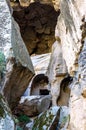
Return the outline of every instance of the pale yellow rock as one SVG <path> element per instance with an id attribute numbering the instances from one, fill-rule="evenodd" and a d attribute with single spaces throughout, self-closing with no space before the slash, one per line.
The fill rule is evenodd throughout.
<path id="1" fill-rule="evenodd" d="M 53 105 L 57 105 L 57 103 L 56 102 L 59 95 L 60 89 L 60 84 L 62 80 L 62 78 L 63 80 L 67 72 L 67 70 L 65 62 L 63 58 L 61 45 L 60 42 L 58 42 L 56 41 L 53 46 L 52 48 L 52 52 L 50 62 L 48 69 L 47 74 L 49 78 L 49 80 L 51 87 L 52 102 Z"/>

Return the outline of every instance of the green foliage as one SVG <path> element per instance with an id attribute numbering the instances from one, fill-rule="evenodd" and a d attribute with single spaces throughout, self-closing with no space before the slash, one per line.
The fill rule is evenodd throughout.
<path id="1" fill-rule="evenodd" d="M 22 128 L 18 126 L 17 129 L 18 130 L 24 130 Z"/>
<path id="2" fill-rule="evenodd" d="M 5 113 L 4 109 L 1 105 L 0 103 L 0 117 L 4 117 L 4 113 Z"/>
<path id="3" fill-rule="evenodd" d="M 5 65 L 6 61 L 5 63 L 5 57 L 3 53 L 3 52 L 0 51 L 0 72 L 3 72 L 5 69 Z"/>
<path id="4" fill-rule="evenodd" d="M 22 116 L 21 114 L 18 118 L 19 122 L 27 123 L 30 122 L 30 118 L 27 116 L 22 114 Z"/>

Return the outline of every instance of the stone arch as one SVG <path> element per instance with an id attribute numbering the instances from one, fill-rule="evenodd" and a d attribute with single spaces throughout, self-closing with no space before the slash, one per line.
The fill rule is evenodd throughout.
<path id="1" fill-rule="evenodd" d="M 64 78 L 61 82 L 60 87 L 60 92 L 59 96 L 57 100 L 57 105 L 62 106 L 68 106 L 69 105 L 70 91 L 70 86 L 69 88 L 70 83 L 74 80 L 73 79 L 72 77 L 68 75 L 68 76 Z"/>
<path id="2" fill-rule="evenodd" d="M 33 79 L 31 84 L 31 88 L 30 95 L 48 95 L 49 94 L 48 83 L 49 83 L 48 78 L 45 74 L 40 74 L 36 75 Z"/>

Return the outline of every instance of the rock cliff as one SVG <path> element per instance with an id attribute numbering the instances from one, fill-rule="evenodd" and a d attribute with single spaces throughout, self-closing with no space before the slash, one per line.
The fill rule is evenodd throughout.
<path id="1" fill-rule="evenodd" d="M 26 25 L 26 33 L 24 38 L 29 39 L 36 44 L 36 41 L 38 45 L 34 47 L 30 44 L 31 49 L 30 55 L 37 51 L 37 53 L 40 51 L 40 48 L 44 47 L 42 39 L 42 35 L 48 42 L 53 42 L 52 36 L 50 39 L 46 39 L 46 36 L 51 35 L 53 29 L 49 29 L 49 27 L 55 27 L 55 38 L 56 40 L 53 45 L 52 48 L 51 56 L 48 68 L 46 74 L 47 78 L 49 81 L 47 82 L 52 99 L 52 105 L 53 107 L 48 110 L 44 112 L 35 119 L 34 124 L 31 124 L 31 129 L 40 128 L 44 130 L 50 129 L 71 130 L 86 130 L 86 71 L 86 14 L 86 0 L 60 0 L 60 5 L 58 8 L 59 2 L 58 0 L 20 0 L 14 3 L 18 5 L 14 8 L 14 17 L 16 11 L 17 18 L 25 18 L 28 22 L 29 25 L 27 29 L 27 23 L 21 22 L 20 26 L 23 25 L 20 29 L 23 30 L 22 27 Z M 34 74 L 33 66 L 29 56 L 28 51 L 21 37 L 19 28 L 17 24 L 11 15 L 12 10 L 8 6 L 5 0 L 1 0 L 0 3 L 1 8 L 0 9 L 0 41 L 1 39 L 0 46 L 0 81 L 2 81 L 2 77 L 3 72 L 5 76 L 4 85 L 3 84 L 3 81 L 0 85 L 3 85 L 4 87 L 3 90 L 5 97 L 6 97 L 11 109 L 13 110 L 19 102 L 20 97 L 21 97 L 28 85 L 30 81 Z M 31 107 L 32 112 L 34 112 L 34 102 L 37 100 L 36 105 L 38 105 L 35 110 L 40 109 L 45 102 L 39 104 L 39 99 L 36 98 L 33 102 L 28 100 L 24 100 L 21 105 L 21 112 L 24 108 L 24 112 L 27 116 L 28 109 L 30 112 L 30 102 L 32 102 L 33 104 Z M 2 123 L 3 113 L 6 112 L 1 99 L 0 110 L 0 124 Z M 29 33 L 33 30 L 29 30 L 33 27 L 36 32 L 37 39 L 33 39 L 34 33 Z M 52 12 L 50 18 L 46 21 L 49 12 Z M 50 26 L 46 26 L 50 24 L 52 19 L 56 21 Z M 60 13 L 59 18 L 57 12 L 56 12 L 60 7 Z M 14 130 L 14 123 L 10 117 L 13 125 L 12 130 Z M 49 103 L 47 108 L 49 108 L 51 97 L 48 103 Z M 21 13 L 17 15 L 16 9 L 18 12 L 21 11 Z M 38 59 L 37 63 L 41 60 L 36 56 Z M 28 104 L 27 111 L 26 110 L 26 106 L 24 106 Z M 5 65 L 7 71 L 4 71 Z M 32 20 L 37 17 L 36 21 Z M 37 46 L 39 47 L 39 51 L 37 50 Z M 49 10 L 48 13 L 44 10 Z M 43 109 L 39 114 L 40 113 L 45 110 Z M 46 99 L 45 96 L 42 98 Z M 14 1 L 16 0 L 12 0 L 10 2 Z M 39 21 L 41 21 L 41 26 Z M 38 82 L 37 86 L 40 84 Z M 55 107 L 56 109 L 52 111 Z M 6 113 L 7 117 L 9 115 Z M 29 34 L 29 38 L 27 38 Z M 40 41 L 41 45 L 39 45 Z M 46 60 L 44 57 L 44 61 Z M 62 107 L 65 105 L 66 107 Z M 55 12 L 54 7 L 56 10 Z M 41 16 L 39 17 L 36 16 Z M 57 25 L 56 22 L 57 20 Z M 40 24 L 40 29 L 39 27 Z M 42 24 L 42 29 L 41 27 Z M 43 94 L 43 89 L 42 92 Z M 53 118 L 53 123 L 52 121 Z M 55 26 L 56 23 L 56 27 Z"/>
<path id="2" fill-rule="evenodd" d="M 6 97 L 9 104 L 12 109 L 15 106 L 19 99 L 22 95 L 27 87 L 28 84 L 30 80 L 33 76 L 34 75 L 34 71 L 33 67 L 29 54 L 23 41 L 21 37 L 17 23 L 14 21 L 11 15 L 12 12 L 10 6 L 7 6 L 10 4 L 7 4 L 8 2 L 4 0 L 4 1 L 1 0 L 0 3 L 0 20 L 1 18 L 0 25 L 0 44 L 0 49 L 1 53 L 5 56 L 5 60 L 6 68 L 4 71 L 5 75 L 6 75 L 4 81 L 3 90 L 5 97 Z M 19 78 L 20 76 L 20 80 Z"/>
<path id="3" fill-rule="evenodd" d="M 68 129 L 75 130 L 85 130 L 86 128 L 86 111 L 85 107 L 86 103 L 86 95 L 85 97 L 86 91 L 86 84 L 85 65 L 85 59 L 86 35 L 86 7 L 85 9 L 86 4 L 86 0 L 79 0 L 81 1 L 75 0 L 76 1 L 70 0 L 61 0 L 60 5 L 61 14 L 60 15 L 57 22 L 55 34 L 56 40 L 60 42 L 62 50 L 61 52 L 64 60 L 65 60 L 67 70 L 69 74 L 73 77 L 73 81 L 71 85 L 70 86 L 71 90 L 70 103 L 69 108 L 70 106 L 70 128 Z M 51 57 L 53 64 L 49 69 L 48 71 L 54 83 L 58 81 L 58 77 L 54 79 L 55 76 L 52 76 L 53 71 L 56 73 L 56 69 L 55 64 L 57 63 L 56 59 L 54 63 L 54 59 L 57 55 L 58 57 L 58 46 L 55 55 L 53 51 L 54 57 Z M 57 88 L 53 87 L 53 85 L 50 87 L 52 87 L 54 92 L 52 97 L 56 96 L 55 95 L 57 90 Z M 60 43 L 57 43 L 57 47 L 59 44 Z M 62 69 L 59 71 L 62 72 Z M 50 62 L 50 66 L 51 64 L 52 62 Z M 51 71 L 51 75 L 50 73 L 49 71 Z M 62 76 L 64 74 L 63 72 Z M 52 99 L 54 100 L 56 98 Z M 52 68 L 53 65 L 53 69 Z M 62 66 L 62 63 L 61 64 Z M 58 89 L 59 91 L 59 88 Z"/>

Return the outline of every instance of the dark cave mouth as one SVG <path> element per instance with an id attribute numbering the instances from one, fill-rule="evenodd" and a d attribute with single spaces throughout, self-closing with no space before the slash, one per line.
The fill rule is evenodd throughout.
<path id="1" fill-rule="evenodd" d="M 40 95 L 49 95 L 50 91 L 47 89 L 40 89 Z"/>
<path id="2" fill-rule="evenodd" d="M 55 11 L 54 7 L 50 5 L 44 4 L 42 4 L 38 2 L 31 3 L 28 7 L 21 7 L 18 2 L 18 1 L 14 3 L 18 3 L 17 4 L 16 6 L 12 6 L 13 10 L 13 16 L 17 23 L 19 24 L 21 35 L 30 54 L 30 55 L 33 54 L 42 54 L 51 52 L 51 49 L 52 45 L 55 41 L 55 35 L 54 37 L 55 32 L 55 28 L 57 21 L 58 15 L 59 17 L 60 11 L 58 10 L 59 11 Z"/>

